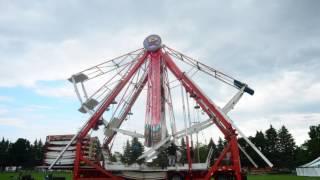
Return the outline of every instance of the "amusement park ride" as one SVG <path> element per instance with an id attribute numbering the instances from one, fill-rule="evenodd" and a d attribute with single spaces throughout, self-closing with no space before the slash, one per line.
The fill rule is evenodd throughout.
<path id="1" fill-rule="evenodd" d="M 51 164 L 48 169 L 53 168 L 72 144 L 76 144 L 75 159 L 73 165 L 73 179 L 135 179 L 126 175 L 128 171 L 144 173 L 144 177 L 151 173 L 150 179 L 157 179 L 151 175 L 160 172 L 164 174 L 164 179 L 210 179 L 214 177 L 218 179 L 233 179 L 240 180 L 244 179 L 240 162 L 239 148 L 254 165 L 258 166 L 239 144 L 237 138 L 239 134 L 258 154 L 271 168 L 272 164 L 233 122 L 227 114 L 237 103 L 245 92 L 253 96 L 254 91 L 246 84 L 189 57 L 163 44 L 159 35 L 150 35 L 143 42 L 144 48 L 131 52 L 72 75 L 69 81 L 73 83 L 76 93 L 81 103 L 80 112 L 90 114 L 90 118 L 81 128 Z M 177 142 L 178 139 L 185 138 L 187 149 L 187 157 L 188 163 L 179 167 L 157 168 L 140 167 L 136 169 L 125 166 L 115 166 L 104 161 L 96 161 L 86 158 L 82 148 L 84 140 L 90 131 L 103 127 L 105 136 L 102 147 L 105 156 L 110 155 L 113 142 L 117 133 L 145 139 L 145 146 L 150 148 L 138 158 L 148 160 L 158 156 L 159 149 L 167 147 L 173 142 Z M 221 153 L 211 167 L 209 163 L 192 163 L 190 151 L 190 137 L 214 124 L 222 132 L 227 143 Z M 223 82 L 239 90 L 223 108 L 218 107 L 195 83 L 191 78 L 195 72 L 202 72 Z M 132 113 L 132 108 L 143 90 L 147 90 L 144 134 L 121 129 L 121 125 Z M 171 90 L 176 87 L 180 87 L 182 100 L 182 110 L 185 127 L 181 130 L 177 130 L 175 119 L 174 106 L 177 100 L 172 95 Z M 190 100 L 196 104 L 195 108 L 200 109 L 207 115 L 207 120 L 194 124 L 190 124 Z M 178 66 L 177 61 L 192 69 L 188 71 L 182 71 Z M 209 151 L 208 160 L 212 154 L 212 150 Z M 110 114 L 111 105 L 114 111 Z M 107 119 L 105 113 L 109 113 L 109 117 Z M 170 128 L 166 127 L 168 122 Z M 229 163 L 224 163 L 227 159 Z"/>

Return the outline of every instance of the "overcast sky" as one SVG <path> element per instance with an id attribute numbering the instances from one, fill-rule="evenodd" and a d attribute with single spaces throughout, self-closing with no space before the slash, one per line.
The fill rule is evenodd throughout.
<path id="1" fill-rule="evenodd" d="M 254 96 L 246 95 L 230 115 L 235 122 L 247 135 L 254 135 L 257 130 L 265 130 L 272 124 L 277 128 L 284 124 L 294 136 L 299 145 L 308 137 L 307 131 L 310 125 L 320 124 L 320 19 L 320 1 L 295 1 L 277 0 L 259 1 L 243 0 L 211 1 L 213 0 L 199 1 L 82 1 L 18 1 L 0 0 L 0 136 L 13 140 L 22 137 L 32 140 L 54 134 L 74 133 L 88 117 L 77 112 L 79 106 L 71 84 L 65 80 L 75 73 L 105 60 L 142 47 L 142 42 L 148 34 L 159 34 L 165 44 L 249 84 L 256 92 Z M 203 87 L 207 89 L 220 89 L 213 97 L 221 107 L 230 97 L 228 87 Z M 120 150 L 124 139 L 117 145 Z M 129 121 L 124 127 L 131 127 Z M 209 137 L 201 136 L 202 141 Z"/>

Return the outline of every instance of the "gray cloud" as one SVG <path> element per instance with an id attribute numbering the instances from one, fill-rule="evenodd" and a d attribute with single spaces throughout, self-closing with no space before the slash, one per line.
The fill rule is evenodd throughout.
<path id="1" fill-rule="evenodd" d="M 36 85 L 40 81 L 63 80 L 68 78 L 71 74 L 98 63 L 104 60 L 140 47 L 144 38 L 151 33 L 156 33 L 161 35 L 165 44 L 239 79 L 249 83 L 257 91 L 254 97 L 245 96 L 232 115 L 239 119 L 240 127 L 256 130 L 259 126 L 254 126 L 249 122 L 256 122 L 250 116 L 262 121 L 269 117 L 273 122 L 280 118 L 284 122 L 290 122 L 285 120 L 286 115 L 290 118 L 295 115 L 299 118 L 315 122 L 319 112 L 320 98 L 318 94 L 320 87 L 319 73 L 320 63 L 320 29 L 318 21 L 320 14 L 318 10 L 320 1 L 254 1 L 250 0 L 240 1 L 212 1 L 206 0 L 194 2 L 150 1 L 78 1 L 71 0 L 62 2 L 52 1 L 0 1 L 0 86 L 32 86 L 38 94 L 56 96 L 54 88 Z M 217 83 L 207 84 L 211 79 L 198 77 L 200 85 L 221 107 L 226 101 L 226 97 L 231 97 L 234 92 Z M 69 95 L 68 86 L 59 88 L 59 93 Z M 298 132 L 300 124 L 289 126 L 293 130 Z M 308 112 L 314 118 L 304 118 Z M 275 114 L 271 118 L 270 113 Z M 304 127 L 304 133 L 308 127 Z"/>

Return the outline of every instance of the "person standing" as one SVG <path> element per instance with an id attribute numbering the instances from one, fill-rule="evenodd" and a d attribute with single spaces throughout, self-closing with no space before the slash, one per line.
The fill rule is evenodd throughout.
<path id="1" fill-rule="evenodd" d="M 173 142 L 172 142 L 170 146 L 168 148 L 168 160 L 169 162 L 168 161 L 169 166 L 175 166 L 176 155 L 177 147 Z"/>

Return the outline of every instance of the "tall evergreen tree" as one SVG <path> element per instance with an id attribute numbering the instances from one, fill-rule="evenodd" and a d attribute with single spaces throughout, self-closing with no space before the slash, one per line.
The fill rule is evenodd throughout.
<path id="1" fill-rule="evenodd" d="M 294 154 L 295 154 L 294 159 L 295 157 L 294 167 L 298 167 L 299 166 L 307 163 L 308 161 L 309 163 L 308 154 L 307 148 L 304 144 L 302 145 L 301 146 L 296 148 Z"/>
<path id="2" fill-rule="evenodd" d="M 12 159 L 15 157 L 10 153 L 10 149 L 12 148 L 13 143 L 12 143 L 7 139 L 5 142 L 5 147 L 7 148 L 6 153 L 7 156 L 5 158 L 5 162 L 6 166 L 10 166 L 13 165 Z"/>
<path id="3" fill-rule="evenodd" d="M 208 147 L 209 151 L 212 147 L 213 151 L 212 156 L 211 156 L 210 160 L 210 164 L 211 166 L 214 162 L 214 158 L 217 156 L 218 152 L 216 151 L 218 151 L 217 147 L 212 138 L 210 138 L 208 145 Z"/>
<path id="4" fill-rule="evenodd" d="M 180 147 L 181 151 L 181 163 L 183 164 L 187 163 L 187 149 L 186 144 L 184 138 L 181 138 L 181 149 Z"/>
<path id="5" fill-rule="evenodd" d="M 144 151 L 144 147 L 141 142 L 139 142 L 138 138 L 134 137 L 131 142 L 131 154 L 129 160 L 129 164 L 131 164 L 137 162 L 139 164 L 143 163 L 144 161 L 144 159 L 137 160 L 139 156 L 141 156 L 142 155 Z"/>
<path id="6" fill-rule="evenodd" d="M 4 166 L 8 166 L 9 158 L 9 151 L 10 145 L 9 141 L 4 139 L 3 137 L 0 143 L 0 170 L 2 170 L 6 167 Z"/>
<path id="7" fill-rule="evenodd" d="M 309 132 L 308 132 L 310 139 L 305 142 L 307 143 L 303 144 L 306 146 L 308 152 L 308 156 L 307 158 L 308 160 L 312 160 L 318 157 L 319 157 L 320 153 L 320 124 L 316 126 L 311 126 Z"/>
<path id="8" fill-rule="evenodd" d="M 252 141 L 260 151 L 264 154 L 268 154 L 267 151 L 267 140 L 263 132 L 261 131 L 257 131 L 255 135 L 252 139 Z M 256 152 L 253 152 L 254 150 L 250 147 L 251 152 L 252 152 L 253 156 L 252 159 L 253 157 L 256 163 L 257 163 L 259 167 L 266 167 L 267 165 Z"/>
<path id="9" fill-rule="evenodd" d="M 31 147 L 32 154 L 33 158 L 32 163 L 33 166 L 41 165 L 43 161 L 44 155 L 44 146 L 40 138 L 39 142 L 37 139 L 36 139 Z"/>
<path id="10" fill-rule="evenodd" d="M 263 153 L 266 152 L 266 144 L 267 144 L 265 136 L 263 132 L 261 131 L 257 131 L 255 136 L 252 140 L 253 142 L 259 150 L 263 152 Z"/>
<path id="11" fill-rule="evenodd" d="M 239 139 L 238 137 L 238 142 L 241 147 L 244 148 L 247 153 L 250 154 L 250 155 L 253 159 L 255 155 L 252 151 L 252 148 L 249 147 L 247 143 L 244 139 L 245 138 L 240 137 Z M 252 165 L 250 161 L 248 159 L 242 152 L 242 150 L 241 152 L 239 148 L 239 150 L 241 162 L 242 167 L 252 167 Z M 253 137 L 249 136 L 248 138 L 252 141 Z"/>
<path id="12" fill-rule="evenodd" d="M 208 145 L 204 144 L 200 144 L 199 147 L 199 157 L 200 163 L 205 163 L 207 158 L 208 152 L 209 152 Z"/>
<path id="13" fill-rule="evenodd" d="M 279 142 L 278 146 L 280 162 L 279 160 L 279 167 L 284 168 L 293 168 L 294 166 L 294 158 L 295 146 L 295 142 L 292 136 L 284 125 L 279 130 L 278 134 Z"/>
<path id="14" fill-rule="evenodd" d="M 270 124 L 270 128 L 265 131 L 266 145 L 266 155 L 270 160 L 270 161 L 274 163 L 275 166 L 278 166 L 279 164 L 279 151 L 278 147 L 279 141 L 278 134 L 275 128 L 271 125 Z"/>
<path id="15" fill-rule="evenodd" d="M 219 154 L 223 151 L 225 143 L 224 142 L 220 136 L 218 140 L 217 148 L 218 154 L 217 152 L 216 157 L 220 155 Z"/>
<path id="16" fill-rule="evenodd" d="M 112 162 L 117 162 L 116 154 L 115 153 L 111 155 L 110 160 Z M 122 158 L 122 155 L 121 156 Z"/>
<path id="17" fill-rule="evenodd" d="M 121 161 L 126 164 L 129 164 L 131 155 L 131 145 L 128 139 L 126 142 L 126 144 L 124 148 L 123 157 L 122 155 Z"/>

